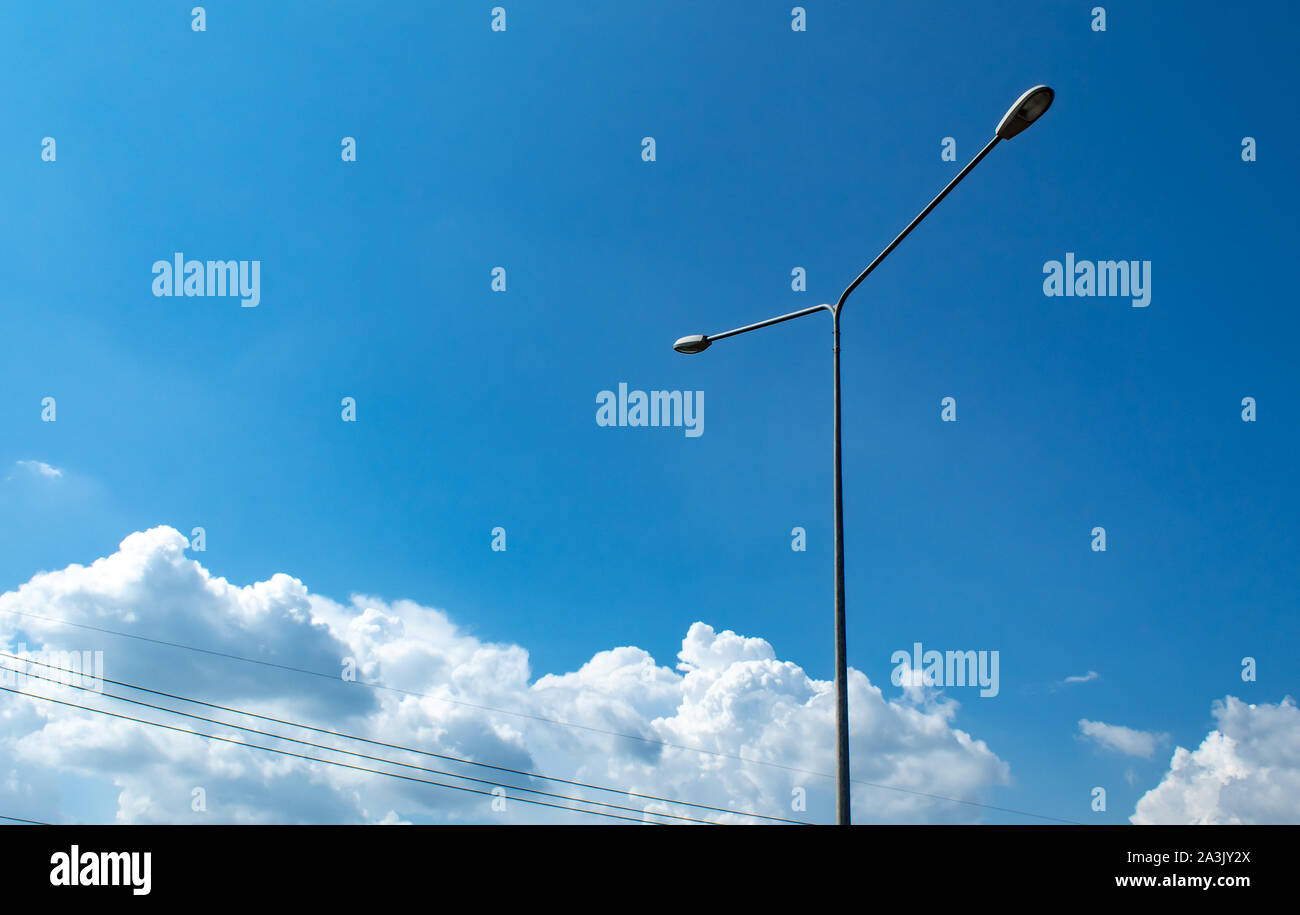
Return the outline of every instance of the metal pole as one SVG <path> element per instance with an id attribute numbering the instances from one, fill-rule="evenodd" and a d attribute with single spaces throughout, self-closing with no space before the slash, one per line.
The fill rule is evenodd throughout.
<path id="1" fill-rule="evenodd" d="M 835 595 L 835 663 L 837 762 L 837 825 L 851 825 L 851 807 L 847 665 L 845 607 L 841 433 L 840 351 L 840 315 L 847 298 L 942 200 L 974 169 L 1003 137 L 996 135 L 980 151 L 944 188 L 844 290 L 835 305 L 814 306 L 718 334 L 700 336 L 704 346 L 681 351 L 689 353 L 700 352 L 713 341 L 749 332 L 826 309 L 831 312 L 833 323 L 833 424 Z"/>
<path id="2" fill-rule="evenodd" d="M 834 619 L 837 751 L 837 823 L 843 827 L 851 824 L 851 797 L 849 755 L 849 737 L 844 562 L 841 435 L 840 352 L 839 308 L 833 310 L 833 370 L 834 380 L 833 411 L 834 443 L 833 452 L 834 486 L 835 615 Z"/>

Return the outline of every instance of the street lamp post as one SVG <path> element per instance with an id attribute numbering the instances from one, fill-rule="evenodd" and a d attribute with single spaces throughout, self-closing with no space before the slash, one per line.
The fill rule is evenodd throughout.
<path id="1" fill-rule="evenodd" d="M 833 350 L 833 471 L 835 578 L 834 619 L 837 756 L 837 824 L 847 825 L 851 823 L 847 673 L 845 619 L 844 558 L 842 486 L 840 366 L 840 318 L 846 299 L 902 241 L 999 142 L 1016 136 L 1041 116 L 1053 102 L 1054 91 L 1046 86 L 1038 85 L 1025 92 L 1003 116 L 992 139 L 853 281 L 841 294 L 835 305 L 818 305 L 717 334 L 684 336 L 675 342 L 674 349 L 687 355 L 702 352 L 717 340 L 738 335 L 821 311 L 829 311 L 832 318 Z"/>

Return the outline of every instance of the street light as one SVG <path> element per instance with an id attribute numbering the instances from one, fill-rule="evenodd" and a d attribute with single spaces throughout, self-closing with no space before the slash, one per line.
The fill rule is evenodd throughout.
<path id="1" fill-rule="evenodd" d="M 674 344 L 674 348 L 677 352 L 685 354 L 693 354 L 701 352 L 706 349 L 711 345 L 711 341 L 703 335 L 690 335 L 678 339 Z"/>
<path id="2" fill-rule="evenodd" d="M 1000 122 L 996 131 L 997 138 L 1010 139 L 1024 130 L 1042 115 L 1052 103 L 1054 96 L 1053 90 L 1046 86 L 1040 85 L 1032 88 L 1023 94 L 1011 107 Z"/>
<path id="3" fill-rule="evenodd" d="M 1011 139 L 1035 122 L 1052 104 L 1055 92 L 1045 85 L 1038 85 L 1025 92 L 1011 107 L 999 122 L 993 138 L 858 276 L 850 283 L 833 306 L 828 304 L 814 306 L 718 334 L 695 334 L 680 338 L 673 346 L 678 353 L 691 354 L 702 352 L 715 341 L 822 311 L 829 311 L 832 317 L 833 341 L 833 433 L 835 588 L 835 666 L 837 757 L 837 824 L 847 825 L 851 823 L 850 797 L 847 674 L 845 623 L 840 384 L 840 317 L 845 301 L 857 287 L 993 148 L 999 141 Z"/>

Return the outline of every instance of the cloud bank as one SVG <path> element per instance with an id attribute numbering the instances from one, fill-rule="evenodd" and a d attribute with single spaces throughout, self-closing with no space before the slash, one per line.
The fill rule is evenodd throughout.
<path id="1" fill-rule="evenodd" d="M 1300 822 L 1300 711 L 1290 696 L 1278 704 L 1248 704 L 1230 695 L 1212 706 L 1217 725 L 1194 752 L 1177 746 L 1168 771 L 1158 786 L 1141 797 L 1130 820 L 1136 824 L 1275 824 Z"/>
<path id="2" fill-rule="evenodd" d="M 39 575 L 0 598 L 0 642 L 14 650 L 103 650 L 105 677 L 433 752 L 721 808 L 816 821 L 833 819 L 834 696 L 831 683 L 811 678 L 764 640 L 693 623 L 672 668 L 631 645 L 600 651 L 575 671 L 534 677 L 524 647 L 478 640 L 439 609 L 355 594 L 344 604 L 310 592 L 301 581 L 281 572 L 252 585 L 234 586 L 187 556 L 187 540 L 168 526 L 129 535 L 111 556 Z M 594 818 L 522 804 L 510 789 L 506 801 L 353 771 L 144 726 L 2 692 L 0 698 L 0 801 L 9 813 L 57 822 L 73 820 L 85 801 L 60 795 L 71 779 L 122 823 L 181 822 L 601 822 Z M 985 801 L 991 787 L 1009 782 L 1009 767 L 983 743 L 953 725 L 958 703 L 933 694 L 887 697 L 860 672 L 850 671 L 855 818 L 863 822 L 961 822 L 979 819 L 979 809 L 923 795 Z M 23 690 L 231 738 L 398 772 L 403 770 L 123 705 L 102 696 L 28 682 Z M 372 755 L 650 810 L 741 822 L 747 818 L 497 774 L 370 745 L 358 749 Z M 330 744 L 357 747 L 332 738 L 182 705 L 183 710 Z M 344 679 L 345 670 L 391 689 L 372 689 Z M 122 639 L 96 630 L 132 632 L 155 642 Z M 202 646 L 213 654 L 181 650 L 158 642 Z M 107 684 L 106 691 L 169 704 Z M 237 662 L 221 654 L 258 658 L 262 665 Z M 405 774 L 448 782 L 455 779 L 405 770 Z M 53 623 L 39 617 L 66 619 L 89 629 Z"/>

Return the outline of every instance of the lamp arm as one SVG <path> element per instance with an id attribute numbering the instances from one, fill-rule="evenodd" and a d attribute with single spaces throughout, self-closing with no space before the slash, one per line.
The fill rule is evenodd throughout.
<path id="1" fill-rule="evenodd" d="M 999 141 L 1001 137 L 995 136 L 947 185 L 857 277 L 844 291 L 833 308 L 837 316 L 848 297 L 857 287 L 948 194 L 988 154 Z"/>

